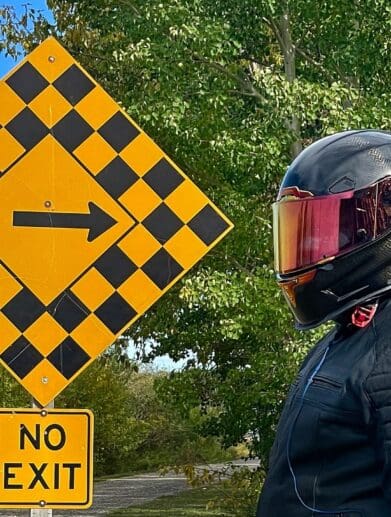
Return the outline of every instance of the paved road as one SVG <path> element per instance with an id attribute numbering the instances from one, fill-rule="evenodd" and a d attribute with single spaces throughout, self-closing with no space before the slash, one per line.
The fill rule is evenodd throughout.
<path id="1" fill-rule="evenodd" d="M 53 511 L 53 517 L 68 517 L 72 516 L 91 517 L 101 515 L 106 515 L 107 512 L 112 510 L 140 504 L 155 499 L 164 495 L 174 495 L 188 488 L 184 475 L 169 474 L 163 477 L 156 473 L 151 473 L 142 475 L 117 478 L 95 483 L 94 488 L 94 502 L 91 508 L 86 510 L 75 510 L 71 511 L 57 510 Z M 25 517 L 29 516 L 29 510 L 4 510 L 0 512 L 0 516 L 15 517 Z M 251 460 L 247 462 L 237 461 L 233 465 L 246 465 L 250 468 L 256 468 L 258 464 L 258 460 Z M 223 464 L 213 465 L 213 468 L 224 468 Z"/>

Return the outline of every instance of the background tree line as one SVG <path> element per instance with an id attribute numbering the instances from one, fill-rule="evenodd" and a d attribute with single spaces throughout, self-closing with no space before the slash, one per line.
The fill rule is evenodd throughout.
<path id="1" fill-rule="evenodd" d="M 167 353 L 175 360 L 187 358 L 187 367 L 157 381 L 159 398 L 168 402 L 183 419 L 196 407 L 208 416 L 198 424 L 203 434 L 219 436 L 227 447 L 251 436 L 252 453 L 260 457 L 262 469 L 267 466 L 267 457 L 284 394 L 304 353 L 322 331 L 298 334 L 274 281 L 272 268 L 271 205 L 286 167 L 304 146 L 323 136 L 343 129 L 366 128 L 389 130 L 391 99 L 389 94 L 391 7 L 386 0 L 326 0 L 318 3 L 301 0 L 165 0 L 47 0 L 56 20 L 53 26 L 31 9 L 18 21 L 7 8 L 2 13 L 2 49 L 12 53 L 20 42 L 26 53 L 49 34 L 55 35 L 94 77 L 236 224 L 230 235 L 128 331 L 127 336 L 137 344 L 143 361 Z M 142 354 L 146 343 L 153 342 L 152 352 Z"/>
<path id="2" fill-rule="evenodd" d="M 98 477 L 145 471 L 155 471 L 165 466 L 174 465 L 188 465 L 231 460 L 239 453 L 234 448 L 224 450 L 215 436 L 203 436 L 200 429 L 207 416 L 203 415 L 199 408 L 193 408 L 186 416 L 182 416 L 174 405 L 168 404 L 160 398 L 154 387 L 155 382 L 164 378 L 168 374 L 151 370 L 139 370 L 133 362 L 127 360 L 110 350 L 97 360 L 61 393 L 55 400 L 55 406 L 63 408 L 88 408 L 92 410 L 95 418 L 94 441 L 94 475 Z M 30 407 L 32 398 L 3 367 L 0 371 L 0 407 Z"/>

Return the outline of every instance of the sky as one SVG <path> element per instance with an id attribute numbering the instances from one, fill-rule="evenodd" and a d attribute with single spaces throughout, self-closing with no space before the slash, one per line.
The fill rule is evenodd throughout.
<path id="1" fill-rule="evenodd" d="M 0 6 L 7 5 L 13 5 L 17 11 L 23 13 L 24 9 L 24 5 L 28 4 L 36 10 L 41 10 L 44 15 L 50 20 L 51 18 L 51 12 L 47 7 L 46 0 L 14 0 L 2 1 L 0 0 Z M 184 362 L 176 363 L 171 360 L 168 356 L 164 356 L 155 360 L 152 364 L 153 367 L 158 369 L 171 370 L 179 368 L 183 365 Z M 0 53 L 0 78 L 7 74 L 19 61 L 23 59 L 23 56 L 15 60 Z M 136 354 L 135 348 L 130 345 L 129 348 L 129 355 L 133 358 L 135 358 Z"/>
<path id="2" fill-rule="evenodd" d="M 41 10 L 44 15 L 51 19 L 51 12 L 47 7 L 46 0 L 0 0 L 0 6 L 9 5 L 14 6 L 17 12 L 24 13 L 24 7 L 27 3 L 33 8 L 37 10 Z M 22 58 L 21 56 L 16 62 L 13 58 L 7 57 L 1 53 L 0 56 L 0 77 L 2 77 L 16 65 Z"/>

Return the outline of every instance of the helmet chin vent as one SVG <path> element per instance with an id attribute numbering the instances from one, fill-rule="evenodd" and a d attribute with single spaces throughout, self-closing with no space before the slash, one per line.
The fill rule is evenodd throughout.
<path id="1" fill-rule="evenodd" d="M 338 300 L 338 296 L 333 292 L 332 293 L 331 289 L 327 289 L 325 290 L 321 290 L 321 293 L 327 296 L 329 296 L 335 299 L 336 300 Z"/>
<path id="2" fill-rule="evenodd" d="M 365 285 L 359 288 L 348 292 L 341 296 L 340 296 L 333 292 L 330 288 L 325 290 L 321 290 L 321 293 L 334 298 L 336 302 L 342 302 L 356 295 L 366 289 L 369 288 L 369 285 Z"/>
<path id="3" fill-rule="evenodd" d="M 369 288 L 369 285 L 365 285 L 361 287 L 357 289 L 356 289 L 344 294 L 343 296 L 339 296 L 337 299 L 338 302 L 341 302 L 346 300 L 356 295 L 364 290 Z"/>

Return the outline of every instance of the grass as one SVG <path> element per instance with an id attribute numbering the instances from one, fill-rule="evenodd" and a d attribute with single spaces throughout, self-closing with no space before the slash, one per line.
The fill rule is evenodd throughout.
<path id="1" fill-rule="evenodd" d="M 108 514 L 108 517 L 203 517 L 228 517 L 231 515 L 225 510 L 224 512 L 212 508 L 207 510 L 207 505 L 209 501 L 218 500 L 222 496 L 220 488 L 215 486 L 210 486 L 203 488 L 193 489 L 181 492 L 174 496 L 164 496 L 142 505 L 134 506 L 121 510 L 117 510 Z"/>

